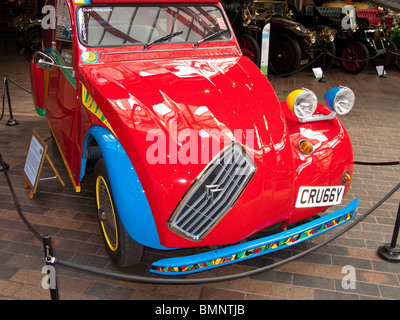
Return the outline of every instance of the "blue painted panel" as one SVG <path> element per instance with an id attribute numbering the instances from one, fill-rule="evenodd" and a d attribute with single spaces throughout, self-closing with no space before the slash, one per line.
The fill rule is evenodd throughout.
<path id="1" fill-rule="evenodd" d="M 157 249 L 169 250 L 160 244 L 157 230 L 151 210 L 142 186 L 135 170 L 130 160 L 123 147 L 116 137 L 108 130 L 101 126 L 92 126 L 89 130 L 86 136 L 84 144 L 84 155 L 82 159 L 81 180 L 85 172 L 86 158 L 86 148 L 89 137 L 93 136 L 97 142 L 103 155 L 107 169 L 113 195 L 120 218 L 126 230 L 133 239 L 145 246 Z"/>

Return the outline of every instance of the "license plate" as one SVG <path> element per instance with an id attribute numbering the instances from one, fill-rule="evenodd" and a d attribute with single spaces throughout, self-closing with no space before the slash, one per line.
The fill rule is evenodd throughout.
<path id="1" fill-rule="evenodd" d="M 340 204 L 342 201 L 345 186 L 330 186 L 328 187 L 300 187 L 295 206 L 297 208 L 311 207 L 328 206 Z"/>
<path id="2" fill-rule="evenodd" d="M 308 64 L 308 59 L 304 59 L 306 60 L 301 60 L 300 65 L 302 66 Z"/>

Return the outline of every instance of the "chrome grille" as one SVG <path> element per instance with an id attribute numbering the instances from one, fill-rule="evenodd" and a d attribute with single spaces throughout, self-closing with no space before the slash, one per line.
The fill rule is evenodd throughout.
<path id="1" fill-rule="evenodd" d="M 232 207 L 251 179 L 255 172 L 255 166 L 253 160 L 246 152 L 241 144 L 234 142 L 221 151 L 203 171 L 194 182 L 176 208 L 168 221 L 168 226 L 171 230 L 180 235 L 193 241 L 200 241 L 213 228 Z"/>

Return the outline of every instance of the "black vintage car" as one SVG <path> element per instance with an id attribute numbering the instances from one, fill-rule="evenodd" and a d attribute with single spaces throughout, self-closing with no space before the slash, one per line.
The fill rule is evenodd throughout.
<path id="1" fill-rule="evenodd" d="M 319 66 L 325 69 L 330 66 L 332 59 L 328 56 L 323 58 L 323 54 L 327 49 L 335 55 L 335 49 L 333 41 L 335 36 L 333 29 L 322 26 L 317 26 L 307 29 L 300 23 L 291 20 L 286 1 L 254 0 L 239 0 L 227 1 L 221 1 L 229 17 L 241 46 L 244 55 L 248 56 L 254 63 L 260 66 L 261 58 L 261 52 L 260 48 L 262 39 L 262 30 L 267 23 L 270 23 L 270 39 L 268 69 L 278 75 L 288 75 L 294 72 L 303 66 L 309 64 L 315 66 Z"/>
<path id="2" fill-rule="evenodd" d="M 356 74 L 364 70 L 370 61 L 375 66 L 383 65 L 388 70 L 395 62 L 396 56 L 391 53 L 396 51 L 396 48 L 392 42 L 384 36 L 381 29 L 371 29 L 359 28 L 355 30 L 347 30 L 343 29 L 337 32 L 335 43 L 338 49 L 341 64 L 344 70 L 349 73 Z"/>
<path id="3" fill-rule="evenodd" d="M 388 26 L 386 26 L 385 31 L 386 37 L 389 38 L 396 47 L 396 54 L 397 52 L 396 58 L 395 65 L 398 70 L 400 70 L 400 28 L 399 24 L 397 20 L 394 20 L 392 24 Z"/>
<path id="4" fill-rule="evenodd" d="M 34 52 L 37 50 L 41 50 L 41 45 L 43 33 L 42 32 L 41 19 L 23 19 L 21 18 L 16 24 L 17 35 L 16 36 L 16 40 L 18 47 L 23 47 L 30 52 Z"/>
<path id="5" fill-rule="evenodd" d="M 396 52 L 396 45 L 390 39 L 386 38 L 382 29 L 380 26 L 368 27 L 368 24 L 361 24 L 354 9 L 350 5 L 347 10 L 339 7 L 324 7 L 323 6 L 306 6 L 304 12 L 295 11 L 294 19 L 302 23 L 310 28 L 320 24 L 329 25 L 335 28 L 336 35 L 334 39 L 337 57 L 341 65 L 346 72 L 354 74 L 360 73 L 367 67 L 370 61 L 375 66 L 382 65 L 387 69 L 391 67 L 396 61 L 396 56 L 390 52 Z M 345 23 L 350 20 L 352 14 L 354 18 L 351 23 Z"/>

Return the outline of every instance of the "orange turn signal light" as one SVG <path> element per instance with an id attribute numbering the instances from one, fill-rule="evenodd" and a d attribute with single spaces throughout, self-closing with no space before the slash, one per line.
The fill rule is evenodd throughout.
<path id="1" fill-rule="evenodd" d="M 299 148 L 301 152 L 307 155 L 311 154 L 314 150 L 314 146 L 307 140 L 301 140 L 298 145 Z"/>
<path id="2" fill-rule="evenodd" d="M 347 185 L 350 181 L 351 182 L 352 179 L 349 171 L 345 171 L 342 178 L 342 183 L 343 185 Z"/>

